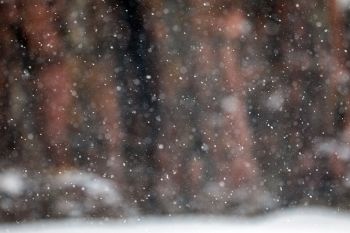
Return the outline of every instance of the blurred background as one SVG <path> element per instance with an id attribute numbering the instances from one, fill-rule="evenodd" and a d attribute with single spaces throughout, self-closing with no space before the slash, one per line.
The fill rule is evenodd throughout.
<path id="1" fill-rule="evenodd" d="M 180 214 L 184 213 L 257 215 L 277 209 L 298 206 L 318 205 L 346 209 L 350 208 L 350 81 L 349 77 L 350 0 L 312 0 L 306 1 L 288 0 L 148 0 L 0 0 L 0 222 L 69 217 L 125 217 L 143 214 Z"/>

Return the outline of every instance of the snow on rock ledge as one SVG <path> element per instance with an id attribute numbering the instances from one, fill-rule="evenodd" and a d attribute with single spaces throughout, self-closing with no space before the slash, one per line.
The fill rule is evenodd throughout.
<path id="1" fill-rule="evenodd" d="M 35 223 L 12 225 L 0 225 L 0 232 L 13 233 L 59 233 L 63 232 L 78 233 L 96 233 L 94 232 L 109 233 L 115 232 L 122 233 L 159 233 L 163 232 L 170 233 L 186 232 L 191 233 L 227 233 L 231 232 L 248 233 L 262 233 L 266 232 L 271 233 L 279 232 L 290 233 L 302 232 L 313 233 L 346 233 L 350 227 L 350 213 L 340 213 L 333 209 L 313 208 L 299 208 L 285 211 L 280 211 L 266 216 L 254 218 L 242 218 L 209 216 L 189 216 L 167 217 L 150 217 L 138 219 L 128 219 L 116 221 L 91 221 L 77 220 L 40 222 Z"/>

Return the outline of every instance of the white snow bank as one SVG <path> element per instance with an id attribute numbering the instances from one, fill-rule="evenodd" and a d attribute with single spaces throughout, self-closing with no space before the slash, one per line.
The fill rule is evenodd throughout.
<path id="1" fill-rule="evenodd" d="M 8 170 L 0 173 L 0 193 L 4 193 L 8 195 L 18 196 L 22 194 L 26 186 L 23 180 L 21 173 L 15 170 Z"/>
<path id="2" fill-rule="evenodd" d="M 166 217 L 145 217 L 138 219 L 131 219 L 115 221 L 115 220 L 108 221 L 98 220 L 89 221 L 85 220 L 75 220 L 53 221 L 22 224 L 13 225 L 9 224 L 4 224 L 0 225 L 0 233 L 61 233 L 65 232 L 74 233 L 93 233 L 97 232 L 102 233 L 179 233 L 226 233 L 231 232 L 248 233 L 261 233 L 265 232 L 272 233 L 276 232 L 293 233 L 300 233 L 304 232 L 311 233 L 335 233 L 344 233 L 349 232 L 350 226 L 350 213 L 337 212 L 335 209 L 311 208 L 300 208 L 283 211 L 280 211 L 266 216 L 254 218 L 221 217 L 217 216 L 188 216 Z"/>

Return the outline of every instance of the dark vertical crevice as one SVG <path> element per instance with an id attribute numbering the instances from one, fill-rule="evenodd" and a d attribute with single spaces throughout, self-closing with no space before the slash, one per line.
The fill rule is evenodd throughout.
<path id="1" fill-rule="evenodd" d="M 19 83 L 14 85 L 20 85 L 21 90 L 25 96 L 26 104 L 23 104 L 23 110 L 21 115 L 17 122 L 15 127 L 11 126 L 12 135 L 11 140 L 11 147 L 15 150 L 19 151 L 20 158 L 21 162 L 30 167 L 37 166 L 34 164 L 27 164 L 35 155 L 31 154 L 27 147 L 24 143 L 20 143 L 20 137 L 29 133 L 36 132 L 33 134 L 37 135 L 40 133 L 40 129 L 38 126 L 39 121 L 36 107 L 38 106 L 38 99 L 35 97 L 38 96 L 36 85 L 35 82 L 38 81 L 34 79 L 35 75 L 35 62 L 30 56 L 27 40 L 21 24 L 11 25 L 11 30 L 16 40 L 16 44 L 17 44 L 15 52 L 16 54 L 15 59 L 19 59 L 18 65 L 21 77 L 19 77 L 20 81 Z"/>
<path id="2" fill-rule="evenodd" d="M 150 33 L 145 27 L 146 23 L 144 17 L 145 10 L 144 6 L 140 1 L 134 0 L 126 0 L 124 1 L 110 1 L 111 5 L 115 9 L 115 13 L 122 19 L 118 21 L 125 23 L 127 42 L 126 46 L 120 48 L 117 55 L 119 63 L 121 63 L 121 70 L 117 75 L 122 87 L 121 96 L 121 102 L 123 110 L 123 119 L 126 132 L 126 142 L 124 150 L 124 155 L 127 162 L 127 171 L 134 171 L 126 174 L 130 187 L 134 186 L 130 191 L 132 197 L 139 205 L 143 211 L 148 212 L 154 211 L 158 207 L 154 190 L 155 182 L 154 178 L 157 169 L 154 155 L 156 150 L 159 127 L 159 117 L 158 94 L 159 84 L 154 62 L 155 58 L 155 51 Z"/>
<path id="3" fill-rule="evenodd" d="M 8 120 L 9 104 L 8 82 L 7 78 L 5 77 L 0 77 L 3 80 L 0 80 L 0 158 L 2 161 L 7 160 L 7 155 L 8 157 L 9 150 L 11 147 L 10 142 L 12 141 L 11 138 L 12 134 L 10 129 L 9 128 Z"/>

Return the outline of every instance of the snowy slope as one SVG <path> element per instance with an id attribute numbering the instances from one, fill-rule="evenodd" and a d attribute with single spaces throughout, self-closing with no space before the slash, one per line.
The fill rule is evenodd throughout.
<path id="1" fill-rule="evenodd" d="M 311 233 L 341 233 L 349 232 L 350 228 L 350 213 L 340 213 L 335 210 L 315 208 L 309 209 L 300 208 L 291 210 L 281 211 L 261 217 L 248 219 L 231 217 L 197 216 L 159 217 L 147 217 L 139 219 L 134 219 L 115 221 L 108 221 L 96 220 L 92 221 L 78 220 L 70 220 L 50 222 L 40 222 L 14 225 L 4 224 L 0 225 L 0 233 L 61 233 L 65 232 L 70 233 L 110 233 L 114 232 L 123 233 L 218 233 L 238 232 L 240 233 L 257 232 L 261 233 L 266 232 L 273 233 L 277 232 L 290 233 L 300 233 L 304 232 Z"/>

